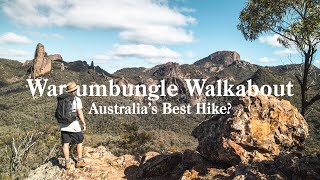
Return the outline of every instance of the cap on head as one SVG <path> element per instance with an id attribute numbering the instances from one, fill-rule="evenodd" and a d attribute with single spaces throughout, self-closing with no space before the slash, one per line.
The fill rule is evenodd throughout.
<path id="1" fill-rule="evenodd" d="M 70 81 L 67 85 L 67 89 L 66 92 L 71 92 L 76 91 L 79 87 L 73 80 L 71 83 Z"/>

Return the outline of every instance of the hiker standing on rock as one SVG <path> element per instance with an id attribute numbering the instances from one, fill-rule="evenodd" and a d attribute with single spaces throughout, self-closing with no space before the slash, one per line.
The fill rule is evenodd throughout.
<path id="1" fill-rule="evenodd" d="M 82 108 L 82 103 L 80 98 L 76 96 L 76 91 L 78 87 L 75 82 L 71 82 L 67 84 L 67 88 L 66 93 L 62 94 L 57 97 L 58 101 L 55 116 L 60 124 L 61 132 L 61 140 L 63 152 L 65 159 L 65 168 L 68 170 L 71 166 L 71 160 L 69 156 L 69 144 L 76 144 L 77 150 L 77 159 L 76 167 L 83 167 L 86 165 L 82 157 L 82 152 L 83 148 L 82 144 L 84 139 L 83 131 L 87 130 L 86 129 L 86 122 L 85 124 Z M 77 117 L 79 118 L 82 124 L 82 130 L 78 119 L 77 121 Z"/>

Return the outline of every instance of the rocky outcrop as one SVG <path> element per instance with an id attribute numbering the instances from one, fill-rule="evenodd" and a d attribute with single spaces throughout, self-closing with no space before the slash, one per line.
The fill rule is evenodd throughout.
<path id="1" fill-rule="evenodd" d="M 49 55 L 47 56 L 48 60 L 52 61 L 59 60 L 63 60 L 62 56 L 59 54 L 52 54 L 54 55 Z"/>
<path id="2" fill-rule="evenodd" d="M 124 86 L 127 87 L 126 92 L 127 93 L 131 92 L 130 88 L 131 89 L 129 86 L 133 86 L 134 88 L 134 85 L 130 83 L 129 82 L 127 79 L 121 78 L 116 78 L 118 79 L 114 79 L 114 84 L 119 85 L 120 87 Z M 143 102 L 144 96 L 142 96 L 142 94 L 139 96 L 131 96 L 132 99 L 139 102 Z M 136 94 L 137 89 L 133 88 L 132 89 L 133 95 L 134 94 Z"/>
<path id="3" fill-rule="evenodd" d="M 33 73 L 34 77 L 37 77 L 43 74 L 45 74 L 51 71 L 52 65 L 50 60 L 46 57 L 47 55 L 46 53 L 43 45 L 39 43 L 36 48 L 35 54 L 33 62 Z"/>
<path id="4" fill-rule="evenodd" d="M 236 61 L 233 63 L 234 67 L 247 70 L 248 71 L 256 71 L 258 70 L 258 66 L 245 61 Z"/>
<path id="5" fill-rule="evenodd" d="M 227 65 L 225 66 L 232 64 L 233 62 L 240 61 L 240 56 L 237 52 L 233 51 L 217 51 L 209 56 L 194 63 L 194 64 L 198 66 L 202 66 L 207 67 L 207 68 L 212 66 L 212 64 L 218 64 Z"/>
<path id="6" fill-rule="evenodd" d="M 320 154 L 316 153 L 309 155 L 303 155 L 297 152 L 289 153 L 283 153 L 271 161 L 264 161 L 248 164 L 240 164 L 233 166 L 226 166 L 218 162 L 213 163 L 204 158 L 200 153 L 191 150 L 187 150 L 180 152 L 165 154 L 160 154 L 156 152 L 148 152 L 140 159 L 131 155 L 116 156 L 111 153 L 103 146 L 96 147 L 98 148 L 84 147 L 84 158 L 87 164 L 85 168 L 80 169 L 75 167 L 73 162 L 71 168 L 68 172 L 63 168 L 64 162 L 63 158 L 53 158 L 47 163 L 32 171 L 29 175 L 27 179 L 33 180 L 52 179 L 109 179 L 116 180 L 120 179 L 137 180 L 137 179 L 146 180 L 179 179 L 184 180 L 207 179 L 232 179 L 236 180 L 255 179 L 318 179 L 320 176 Z"/>
<path id="7" fill-rule="evenodd" d="M 93 61 L 91 61 L 91 63 L 89 67 L 88 68 L 90 72 L 90 70 L 94 72 L 96 71 L 95 68 L 96 68 Z"/>
<path id="8" fill-rule="evenodd" d="M 190 96 L 190 95 L 187 89 L 187 86 L 184 80 L 188 76 L 182 69 L 180 64 L 172 62 L 168 62 L 168 63 L 156 66 L 153 68 L 147 70 L 148 72 L 152 74 L 152 78 L 146 79 L 147 80 L 142 80 L 142 83 L 146 83 L 150 85 L 153 84 L 159 84 L 160 80 L 165 80 L 166 84 L 166 86 L 168 86 L 172 84 L 176 85 L 178 88 L 178 95 L 174 97 L 164 97 L 160 100 L 165 101 L 167 101 L 183 103 L 189 103 L 193 106 L 197 103 L 205 101 L 206 97 L 202 94 L 203 95 L 194 94 L 194 96 Z"/>
<path id="9" fill-rule="evenodd" d="M 29 66 L 33 64 L 33 60 L 27 60 L 22 64 L 23 68 L 25 66 Z"/>
<path id="10" fill-rule="evenodd" d="M 124 171 L 127 167 L 140 164 L 135 158 L 136 157 L 129 155 L 125 155 L 117 157 L 107 151 L 105 147 L 101 146 L 96 148 L 84 147 L 84 159 L 87 164 L 86 168 L 80 169 L 74 167 L 74 162 L 72 162 L 71 170 L 67 171 L 63 168 L 64 164 L 64 158 L 53 158 L 47 163 L 41 166 L 30 173 L 27 179 L 33 180 L 54 179 L 58 180 L 71 179 L 107 179 L 118 180 L 124 179 L 125 176 Z"/>
<path id="11" fill-rule="evenodd" d="M 320 175 L 320 154 L 315 153 L 310 155 L 302 155 L 298 153 L 292 153 L 288 154 L 281 154 L 277 157 L 276 157 L 274 161 L 264 161 L 256 163 L 250 164 L 241 164 L 229 168 L 229 175 L 230 179 L 242 180 L 249 179 L 293 179 L 319 179 Z"/>
<path id="12" fill-rule="evenodd" d="M 179 64 L 177 63 L 172 62 L 168 62 L 168 63 L 161 65 L 159 65 L 149 70 L 153 72 L 152 75 L 156 78 L 167 78 L 171 77 L 182 78 L 180 79 L 184 78 L 184 74 L 182 72 Z"/>
<path id="13" fill-rule="evenodd" d="M 192 135 L 198 139 L 199 143 L 197 150 L 204 156 L 211 160 L 215 161 L 224 162 L 228 164 L 235 165 L 241 163 L 247 164 L 267 160 L 272 160 L 282 152 L 291 150 L 295 148 L 303 148 L 305 139 L 308 135 L 308 126 L 305 120 L 295 107 L 288 101 L 284 100 L 279 100 L 272 96 L 264 96 L 260 94 L 252 98 L 248 96 L 241 98 L 240 103 L 232 108 L 231 114 L 228 115 L 218 116 L 203 122 L 193 130 Z"/>
<path id="14" fill-rule="evenodd" d="M 60 64 L 60 70 L 63 71 L 65 70 L 65 66 L 63 62 Z"/>
<path id="15" fill-rule="evenodd" d="M 182 153 L 178 152 L 176 153 L 169 154 L 167 155 L 157 156 L 152 158 L 142 165 L 139 172 L 138 178 L 142 178 L 159 177 L 163 176 L 164 174 L 169 172 L 173 169 L 177 167 L 182 161 Z M 172 174 L 167 174 L 170 175 Z"/>
<path id="16" fill-rule="evenodd" d="M 185 151 L 159 155 L 153 157 L 138 166 L 133 165 L 127 168 L 125 172 L 128 178 L 133 180 L 138 179 L 171 179 L 173 180 L 178 179 L 192 179 L 188 177 L 194 177 L 199 178 L 201 174 L 205 173 L 210 166 L 211 166 L 210 162 L 205 159 L 197 152 L 189 150 Z M 193 169 L 192 173 L 188 172 Z"/>
<path id="17" fill-rule="evenodd" d="M 304 146 L 304 141 L 308 135 L 308 126 L 306 122 L 295 107 L 291 105 L 289 101 L 283 100 L 279 100 L 272 96 L 263 96 L 260 94 L 255 97 L 246 96 L 240 99 L 239 105 L 234 106 L 230 115 L 218 116 L 201 123 L 192 133 L 199 141 L 199 145 L 196 151 L 187 150 L 183 152 L 157 156 L 144 163 L 133 173 L 137 179 L 181 179 L 185 180 L 200 179 L 233 179 L 237 180 L 254 179 L 317 179 L 320 174 L 320 155 L 316 153 L 309 155 L 304 155 L 298 151 L 294 150 Z"/>
<path id="18" fill-rule="evenodd" d="M 52 61 L 57 60 L 62 60 L 62 58 L 60 54 L 48 55 L 47 54 L 45 51 L 44 45 L 43 45 L 40 43 L 38 43 L 36 48 L 35 55 L 33 60 L 33 64 L 31 68 L 32 70 L 31 69 L 34 78 L 36 78 L 40 76 L 51 72 L 52 68 Z"/>

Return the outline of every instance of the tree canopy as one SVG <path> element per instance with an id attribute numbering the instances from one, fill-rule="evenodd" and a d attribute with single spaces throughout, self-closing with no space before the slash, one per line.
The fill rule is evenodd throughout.
<path id="1" fill-rule="evenodd" d="M 320 41 L 320 0 L 250 0 L 240 14 L 240 21 L 238 28 L 242 33 L 246 40 L 256 40 L 262 33 L 271 32 L 280 35 L 279 42 L 286 47 L 288 47 L 293 45 L 297 47 L 300 52 L 305 53 L 311 48 L 310 50 L 315 52 Z"/>
<path id="2" fill-rule="evenodd" d="M 295 74 L 301 89 L 301 114 L 305 115 L 307 108 L 320 99 L 320 92 L 309 99 L 309 94 L 307 93 L 311 86 L 308 82 L 308 78 L 310 75 L 310 68 L 314 61 L 315 55 L 317 51 L 317 47 L 320 42 L 320 0 L 249 0 L 240 14 L 240 22 L 237 27 L 242 33 L 246 40 L 252 41 L 257 39 L 261 34 L 270 32 L 279 35 L 278 42 L 287 48 L 296 48 L 304 58 L 303 71 L 299 74 Z"/>

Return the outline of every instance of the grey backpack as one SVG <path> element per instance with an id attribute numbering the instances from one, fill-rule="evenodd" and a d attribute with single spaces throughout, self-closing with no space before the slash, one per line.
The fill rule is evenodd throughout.
<path id="1" fill-rule="evenodd" d="M 76 120 L 77 116 L 77 114 L 76 112 L 72 112 L 73 108 L 72 110 L 73 101 L 75 100 L 75 95 L 71 93 L 66 93 L 59 95 L 57 98 L 57 106 L 55 114 L 55 116 L 58 122 L 64 124 L 69 124 Z"/>

